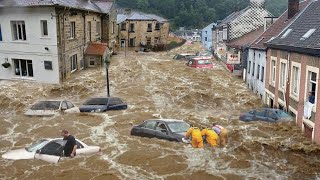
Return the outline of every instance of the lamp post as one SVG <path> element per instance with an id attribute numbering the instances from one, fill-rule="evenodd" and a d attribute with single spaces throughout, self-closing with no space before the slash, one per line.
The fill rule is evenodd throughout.
<path id="1" fill-rule="evenodd" d="M 110 97 L 110 93 L 109 82 L 109 77 L 108 70 L 110 63 L 110 55 L 109 52 L 105 58 L 106 70 L 107 87 L 107 96 Z"/>

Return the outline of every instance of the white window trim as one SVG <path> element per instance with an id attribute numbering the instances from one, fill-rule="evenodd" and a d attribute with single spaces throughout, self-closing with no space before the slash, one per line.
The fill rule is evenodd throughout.
<path id="1" fill-rule="evenodd" d="M 76 21 L 70 21 L 70 39 L 76 39 Z M 74 23 L 74 33 L 72 30 L 72 23 Z"/>
<path id="2" fill-rule="evenodd" d="M 288 77 L 288 61 L 285 59 L 280 59 L 280 63 L 279 70 L 280 68 L 279 74 L 280 72 L 279 83 L 279 90 L 284 93 Z M 285 81 L 282 87 L 282 84 L 281 86 L 282 72 L 281 63 L 285 64 L 285 69 L 286 67 L 285 72 L 285 76 L 284 81 Z"/>
<path id="3" fill-rule="evenodd" d="M 26 42 L 28 40 L 27 37 L 27 29 L 26 25 L 25 20 L 12 20 L 11 22 L 10 20 L 10 25 L 12 37 L 12 42 Z M 17 40 L 14 38 L 13 25 L 12 27 L 13 23 L 17 25 L 20 24 L 24 24 L 25 30 L 24 28 L 25 32 L 25 39 L 27 40 L 20 39 L 18 38 Z M 18 28 L 17 30 L 17 38 L 18 36 Z M 23 33 L 22 36 L 24 37 Z M 22 32 L 24 31 L 22 30 L 21 30 Z M 3 35 L 3 32 L 2 33 Z"/>
<path id="4" fill-rule="evenodd" d="M 272 57 L 271 55 L 270 68 L 270 77 L 269 84 L 274 87 L 275 87 L 275 85 L 277 74 L 277 59 L 276 57 Z M 274 80 L 275 78 L 274 82 L 272 77 L 274 76 L 273 75 L 273 70 L 272 61 L 275 61 L 275 77 Z"/>
<path id="5" fill-rule="evenodd" d="M 306 93 L 304 97 L 304 101 L 305 103 L 308 99 L 307 100 L 308 93 L 307 89 L 309 81 L 309 74 L 307 73 L 312 72 L 313 72 L 317 74 L 316 83 L 316 91 L 318 91 L 318 87 L 319 87 L 318 83 L 319 75 L 319 68 L 312 66 L 308 66 L 307 64 L 306 69 L 306 74 L 305 89 L 305 93 Z M 313 112 L 316 113 L 317 101 L 317 92 L 315 92 L 315 102 L 313 108 Z"/>
<path id="6" fill-rule="evenodd" d="M 41 38 L 48 38 L 49 36 L 49 30 L 48 21 L 46 20 L 40 20 L 41 35 Z M 44 31 L 43 24 L 44 21 L 46 21 L 47 27 L 47 35 L 44 35 Z"/>
<path id="7" fill-rule="evenodd" d="M 290 78 L 291 80 L 290 87 L 291 85 L 290 90 L 290 98 L 291 98 L 297 101 L 298 102 L 299 102 L 299 98 L 300 86 L 301 68 L 301 64 L 296 62 L 292 62 L 291 65 L 291 78 Z M 298 83 L 297 87 L 298 85 L 297 91 L 298 91 L 296 95 L 295 93 L 294 95 L 292 86 L 293 84 L 293 67 L 295 67 L 299 68 L 298 79 Z"/>
<path id="8" fill-rule="evenodd" d="M 77 65 L 78 65 L 78 58 L 76 53 L 71 56 L 71 55 L 69 59 L 71 61 L 71 58 L 73 58 L 75 55 L 77 58 L 76 58 L 76 66 L 75 69 L 73 70 L 70 69 L 70 73 L 74 73 L 75 71 L 77 71 L 78 67 Z M 71 67 L 70 68 L 71 68 Z"/>

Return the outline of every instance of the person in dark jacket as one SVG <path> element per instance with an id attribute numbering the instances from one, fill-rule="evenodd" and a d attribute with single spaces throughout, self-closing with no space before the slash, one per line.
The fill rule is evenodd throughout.
<path id="1" fill-rule="evenodd" d="M 68 157 L 72 158 L 76 156 L 76 154 L 77 144 L 75 139 L 74 136 L 70 135 L 68 131 L 66 130 L 62 130 L 61 135 L 63 136 L 63 140 L 66 140 L 67 141 L 64 148 L 64 154 L 67 158 Z"/>

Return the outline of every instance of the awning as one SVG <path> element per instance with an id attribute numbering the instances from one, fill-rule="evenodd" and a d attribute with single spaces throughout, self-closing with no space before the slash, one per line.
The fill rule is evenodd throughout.
<path id="1" fill-rule="evenodd" d="M 103 56 L 106 52 L 108 49 L 108 45 L 103 43 L 90 43 L 86 49 L 85 51 L 85 55 L 90 55 Z"/>

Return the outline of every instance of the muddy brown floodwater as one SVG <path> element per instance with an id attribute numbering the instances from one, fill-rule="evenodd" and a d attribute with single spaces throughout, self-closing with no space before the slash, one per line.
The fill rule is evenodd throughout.
<path id="1" fill-rule="evenodd" d="M 200 50 L 200 44 L 190 46 L 186 45 L 168 52 L 156 53 L 141 53 L 131 52 L 126 55 L 122 53 L 113 57 L 110 67 L 111 94 L 122 98 L 130 105 L 126 111 L 114 111 L 98 114 L 78 114 L 64 115 L 48 118 L 37 117 L 33 118 L 22 116 L 26 108 L 39 99 L 55 99 L 60 98 L 69 99 L 79 105 L 88 97 L 106 95 L 105 69 L 86 70 L 79 73 L 62 85 L 49 85 L 26 82 L 0 81 L 0 155 L 11 149 L 22 148 L 41 138 L 58 137 L 61 129 L 67 129 L 78 138 L 90 145 L 99 145 L 102 149 L 102 154 L 63 160 L 56 165 L 51 164 L 38 160 L 22 160 L 16 161 L 0 160 L 0 179 L 192 179 L 317 179 L 320 175 L 320 151 L 318 146 L 311 145 L 302 135 L 300 130 L 293 124 L 275 124 L 259 122 L 247 123 L 240 122 L 238 118 L 239 114 L 252 108 L 264 106 L 255 95 L 248 91 L 241 79 L 233 77 L 219 65 L 214 69 L 196 69 L 188 68 L 183 62 L 171 60 L 174 54 L 180 52 Z M 136 137 L 129 136 L 130 130 L 133 124 L 140 124 L 144 119 L 152 118 L 153 114 L 160 114 L 165 118 L 183 119 L 189 122 L 209 124 L 216 121 L 230 130 L 230 142 L 225 148 L 216 148 L 192 149 L 190 145 L 162 140 Z"/>

